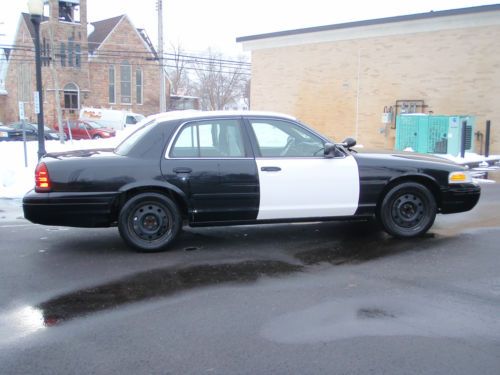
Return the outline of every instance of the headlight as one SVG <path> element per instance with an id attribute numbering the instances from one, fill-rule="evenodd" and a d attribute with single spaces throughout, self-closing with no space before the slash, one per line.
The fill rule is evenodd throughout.
<path id="1" fill-rule="evenodd" d="M 469 171 L 456 171 L 454 172 L 449 172 L 448 183 L 451 184 L 472 183 L 472 178 Z"/>

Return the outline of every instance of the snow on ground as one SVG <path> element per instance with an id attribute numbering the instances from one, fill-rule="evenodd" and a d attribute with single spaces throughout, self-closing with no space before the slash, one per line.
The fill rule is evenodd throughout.
<path id="1" fill-rule="evenodd" d="M 38 143 L 35 141 L 26 142 L 27 148 L 27 167 L 25 167 L 25 163 L 23 147 L 23 142 L 0 142 L 0 198 L 21 198 L 28 191 L 34 187 L 34 172 L 37 162 L 37 157 Z M 116 137 L 107 139 L 91 140 L 67 141 L 64 145 L 57 141 L 46 141 L 45 145 L 47 152 L 52 152 L 67 151 L 79 149 L 106 148 L 115 147 L 135 129 L 132 126 L 123 131 L 117 131 Z M 464 164 L 472 162 L 479 162 L 487 160 L 500 160 L 500 155 L 495 155 L 485 158 L 484 156 L 472 153 L 466 153 L 464 158 L 456 157 L 449 155 L 438 155 L 454 161 L 460 164 Z M 476 179 L 476 181 L 486 183 L 494 181 Z"/>

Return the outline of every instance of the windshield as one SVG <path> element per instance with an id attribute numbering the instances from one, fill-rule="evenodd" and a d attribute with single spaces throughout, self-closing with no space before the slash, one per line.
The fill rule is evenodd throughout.
<path id="1" fill-rule="evenodd" d="M 100 124 L 95 122 L 90 121 L 88 122 L 87 122 L 92 128 L 97 129 L 103 128 L 104 127 Z"/>
<path id="2" fill-rule="evenodd" d="M 130 151 L 149 131 L 155 127 L 151 125 L 157 124 L 155 120 L 151 120 L 153 121 L 148 122 L 143 125 L 130 135 L 115 148 L 114 153 L 121 155 L 127 155 Z"/>

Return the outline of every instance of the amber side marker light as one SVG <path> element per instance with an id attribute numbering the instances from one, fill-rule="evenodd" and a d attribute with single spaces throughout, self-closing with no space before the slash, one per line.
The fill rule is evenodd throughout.
<path id="1" fill-rule="evenodd" d="M 47 167 L 44 163 L 39 163 L 36 168 L 35 171 L 35 191 L 40 192 L 46 192 L 50 191 L 51 187 L 51 184 L 49 175 Z"/>
<path id="2" fill-rule="evenodd" d="M 450 172 L 448 180 L 450 184 L 465 183 L 470 183 L 472 182 L 472 178 L 469 172 L 462 171 L 459 171 L 455 172 Z"/>

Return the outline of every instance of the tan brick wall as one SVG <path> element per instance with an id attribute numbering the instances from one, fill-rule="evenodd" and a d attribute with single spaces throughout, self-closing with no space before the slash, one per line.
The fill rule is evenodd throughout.
<path id="1" fill-rule="evenodd" d="M 5 113 L 7 96 L 5 95 L 0 95 L 0 122 L 5 123 Z"/>
<path id="2" fill-rule="evenodd" d="M 276 48 L 252 50 L 252 78 L 251 97 L 252 109 L 279 111 L 294 115 L 337 141 L 357 134 L 358 142 L 368 147 L 392 149 L 394 145 L 395 131 L 391 129 L 385 134 L 380 131 L 383 126 L 381 119 L 384 106 L 394 106 L 397 99 L 421 99 L 434 114 L 468 114 L 476 116 L 477 130 L 484 132 L 484 124 L 487 119 L 492 120 L 492 152 L 500 153 L 500 53 L 500 25 L 472 28 L 418 33 L 401 36 L 391 36 L 310 44 Z"/>

